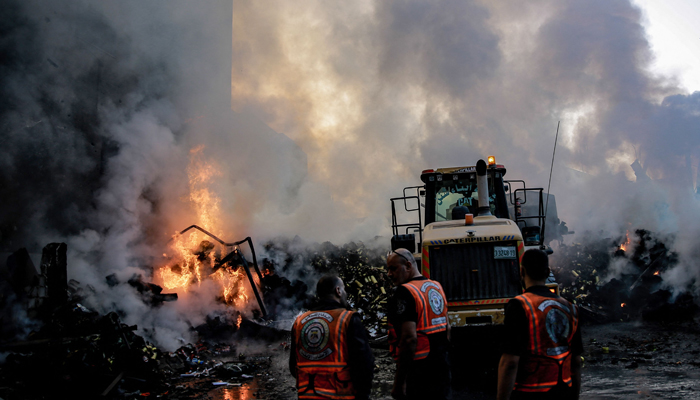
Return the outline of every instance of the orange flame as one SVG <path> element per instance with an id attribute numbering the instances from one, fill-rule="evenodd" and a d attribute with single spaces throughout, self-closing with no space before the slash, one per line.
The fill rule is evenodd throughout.
<path id="1" fill-rule="evenodd" d="M 621 303 L 621 307 L 624 308 L 626 305 L 626 303 Z"/>
<path id="2" fill-rule="evenodd" d="M 227 249 L 217 243 L 209 242 L 210 238 L 198 231 L 193 230 L 183 235 L 176 233 L 170 243 L 171 251 L 163 254 L 169 264 L 159 268 L 155 274 L 161 279 L 163 287 L 169 290 L 180 290 L 187 292 L 193 283 L 199 285 L 206 279 L 212 279 L 220 285 L 222 296 L 225 302 L 243 308 L 248 302 L 250 289 L 243 269 L 225 265 L 213 272 L 213 267 Z M 209 161 L 203 155 L 204 146 L 199 146 L 190 150 L 190 161 L 187 169 L 190 192 L 188 199 L 197 215 L 197 225 L 219 237 L 223 237 L 223 229 L 218 223 L 221 219 L 220 205 L 221 199 L 209 188 L 215 178 L 221 176 L 221 172 Z"/>
<path id="3" fill-rule="evenodd" d="M 626 234 L 626 241 L 619 246 L 620 250 L 625 251 L 626 251 L 630 243 L 629 231 L 627 231 Z"/>
<path id="4" fill-rule="evenodd" d="M 653 275 L 657 276 L 660 275 L 660 271 L 655 271 Z"/>
<path id="5" fill-rule="evenodd" d="M 220 198 L 213 192 L 209 188 L 212 178 L 221 176 L 221 172 L 216 169 L 213 165 L 203 158 L 203 152 L 204 146 L 202 145 L 195 148 L 190 151 L 190 163 L 188 167 L 188 174 L 190 190 L 190 200 L 194 207 L 198 217 L 198 225 L 218 236 L 221 235 L 221 228 L 217 223 L 220 219 Z"/>

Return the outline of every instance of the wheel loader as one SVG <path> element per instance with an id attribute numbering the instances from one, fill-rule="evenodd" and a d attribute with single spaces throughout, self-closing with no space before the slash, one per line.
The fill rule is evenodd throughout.
<path id="1" fill-rule="evenodd" d="M 432 169 L 424 170 L 421 174 L 422 185 L 404 188 L 403 196 L 391 199 L 393 235 L 391 241 L 392 249 L 407 248 L 413 252 L 423 275 L 441 283 L 446 293 L 450 324 L 454 327 L 503 325 L 505 304 L 523 291 L 519 272 L 522 255 L 529 248 L 539 248 L 551 254 L 551 248 L 545 245 L 545 213 L 543 188 L 528 188 L 523 180 L 505 180 L 506 168 L 491 156 L 487 162 L 480 160 L 473 166 Z M 551 290 L 558 292 L 557 283 L 547 283 Z"/>

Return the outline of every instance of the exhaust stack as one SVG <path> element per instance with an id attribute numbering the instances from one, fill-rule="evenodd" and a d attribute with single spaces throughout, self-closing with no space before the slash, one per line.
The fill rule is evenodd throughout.
<path id="1" fill-rule="evenodd" d="M 479 200 L 478 216 L 491 216 L 489 201 L 488 183 L 487 174 L 487 166 L 484 160 L 480 159 L 476 164 L 477 180 L 478 202 Z"/>

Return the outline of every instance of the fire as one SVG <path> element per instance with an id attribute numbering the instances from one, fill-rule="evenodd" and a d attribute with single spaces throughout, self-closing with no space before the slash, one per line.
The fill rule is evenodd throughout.
<path id="1" fill-rule="evenodd" d="M 243 283 L 246 278 L 242 268 L 235 269 L 229 266 L 225 266 L 217 270 L 211 277 L 215 280 L 220 283 L 223 289 L 223 293 L 224 299 L 227 303 L 241 306 L 247 303 L 248 299 L 248 296 L 243 285 Z"/>
<path id="2" fill-rule="evenodd" d="M 657 276 L 660 275 L 660 271 L 655 271 L 653 275 Z"/>
<path id="3" fill-rule="evenodd" d="M 626 234 L 626 241 L 619 246 L 620 250 L 625 251 L 626 251 L 630 243 L 629 231 L 627 231 Z"/>
<path id="4" fill-rule="evenodd" d="M 624 308 L 626 305 L 626 303 L 621 303 L 621 308 Z"/>
<path id="5" fill-rule="evenodd" d="M 242 308 L 247 304 L 250 290 L 245 272 L 241 268 L 227 264 L 221 266 L 216 263 L 233 249 L 211 241 L 209 237 L 198 231 L 192 230 L 182 235 L 176 233 L 170 243 L 170 250 L 163 254 L 167 264 L 157 269 L 156 274 L 160 279 L 163 287 L 169 290 L 181 290 L 186 292 L 194 285 L 200 285 L 205 279 L 211 279 L 219 284 L 223 300 L 227 303 Z M 221 176 L 221 172 L 209 161 L 203 155 L 204 146 L 199 146 L 190 150 L 190 160 L 187 171 L 190 191 L 188 199 L 197 216 L 196 224 L 217 237 L 222 237 L 224 232 L 218 221 L 222 221 L 220 207 L 221 199 L 209 188 L 215 178 Z"/>
<path id="6" fill-rule="evenodd" d="M 190 150 L 190 163 L 188 167 L 188 174 L 190 190 L 190 198 L 199 219 L 198 224 L 217 236 L 221 234 L 221 228 L 217 223 L 220 219 L 220 198 L 208 188 L 213 178 L 221 176 L 221 172 L 216 169 L 213 165 L 204 159 L 202 153 L 205 146 L 200 146 Z"/>

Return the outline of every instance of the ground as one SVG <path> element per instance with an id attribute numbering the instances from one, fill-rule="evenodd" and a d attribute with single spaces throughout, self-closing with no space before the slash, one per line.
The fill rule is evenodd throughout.
<path id="1" fill-rule="evenodd" d="M 585 351 L 581 399 L 700 399 L 700 361 L 697 357 L 700 353 L 700 324 L 695 320 L 668 322 L 631 322 L 584 326 L 583 330 Z"/>
<path id="2" fill-rule="evenodd" d="M 700 399 L 700 359 L 700 322 L 696 319 L 676 322 L 623 322 L 600 325 L 582 326 L 585 347 L 581 399 L 586 400 L 630 399 Z M 209 399 L 295 399 L 294 381 L 287 369 L 288 352 L 275 348 L 269 352 L 271 356 L 269 369 L 259 372 L 255 380 L 238 388 L 214 388 L 209 391 Z M 453 376 L 453 399 L 493 399 L 495 395 L 495 379 L 493 374 L 480 369 L 480 373 L 455 366 Z M 384 349 L 374 349 L 376 368 L 372 398 L 380 400 L 389 399 L 395 364 Z M 473 360 L 472 364 L 479 363 L 483 360 Z"/>

